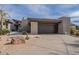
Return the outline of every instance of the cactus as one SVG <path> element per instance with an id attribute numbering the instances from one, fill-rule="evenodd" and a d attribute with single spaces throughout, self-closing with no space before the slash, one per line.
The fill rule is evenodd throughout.
<path id="1" fill-rule="evenodd" d="M 28 33 L 26 31 L 26 38 L 24 39 L 29 40 Z"/>

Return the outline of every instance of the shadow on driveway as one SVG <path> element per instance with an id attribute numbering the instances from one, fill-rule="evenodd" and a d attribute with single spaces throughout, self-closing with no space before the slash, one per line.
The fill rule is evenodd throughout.
<path id="1" fill-rule="evenodd" d="M 79 47 L 79 44 L 67 44 L 67 45 L 75 47 Z"/>

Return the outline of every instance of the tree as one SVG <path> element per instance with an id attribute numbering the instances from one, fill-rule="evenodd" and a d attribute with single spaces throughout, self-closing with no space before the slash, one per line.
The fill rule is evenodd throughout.
<path id="1" fill-rule="evenodd" d="M 6 25 L 6 28 L 8 28 L 9 19 L 7 18 L 11 18 L 10 17 L 6 10 L 4 10 L 0 9 L 0 21 L 1 29 L 3 29 L 3 25 Z"/>
<path id="2" fill-rule="evenodd" d="M 3 11 L 5 10 L 0 10 L 0 24 L 1 22 L 0 26 L 1 24 L 1 30 L 2 28 L 5 23 L 7 19 L 5 19 L 7 14 Z"/>

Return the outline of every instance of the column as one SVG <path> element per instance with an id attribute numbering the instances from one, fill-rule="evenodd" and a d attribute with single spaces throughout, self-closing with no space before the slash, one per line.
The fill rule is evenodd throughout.
<path id="1" fill-rule="evenodd" d="M 38 22 L 31 22 L 31 34 L 38 34 Z"/>

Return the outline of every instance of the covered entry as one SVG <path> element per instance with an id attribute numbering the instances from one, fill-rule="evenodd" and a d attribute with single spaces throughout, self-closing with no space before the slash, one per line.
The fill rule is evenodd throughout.
<path id="1" fill-rule="evenodd" d="M 41 34 L 47 34 L 58 33 L 58 24 L 57 23 L 49 22 L 45 21 L 47 22 L 43 21 L 45 22 L 38 22 L 38 33 Z"/>

